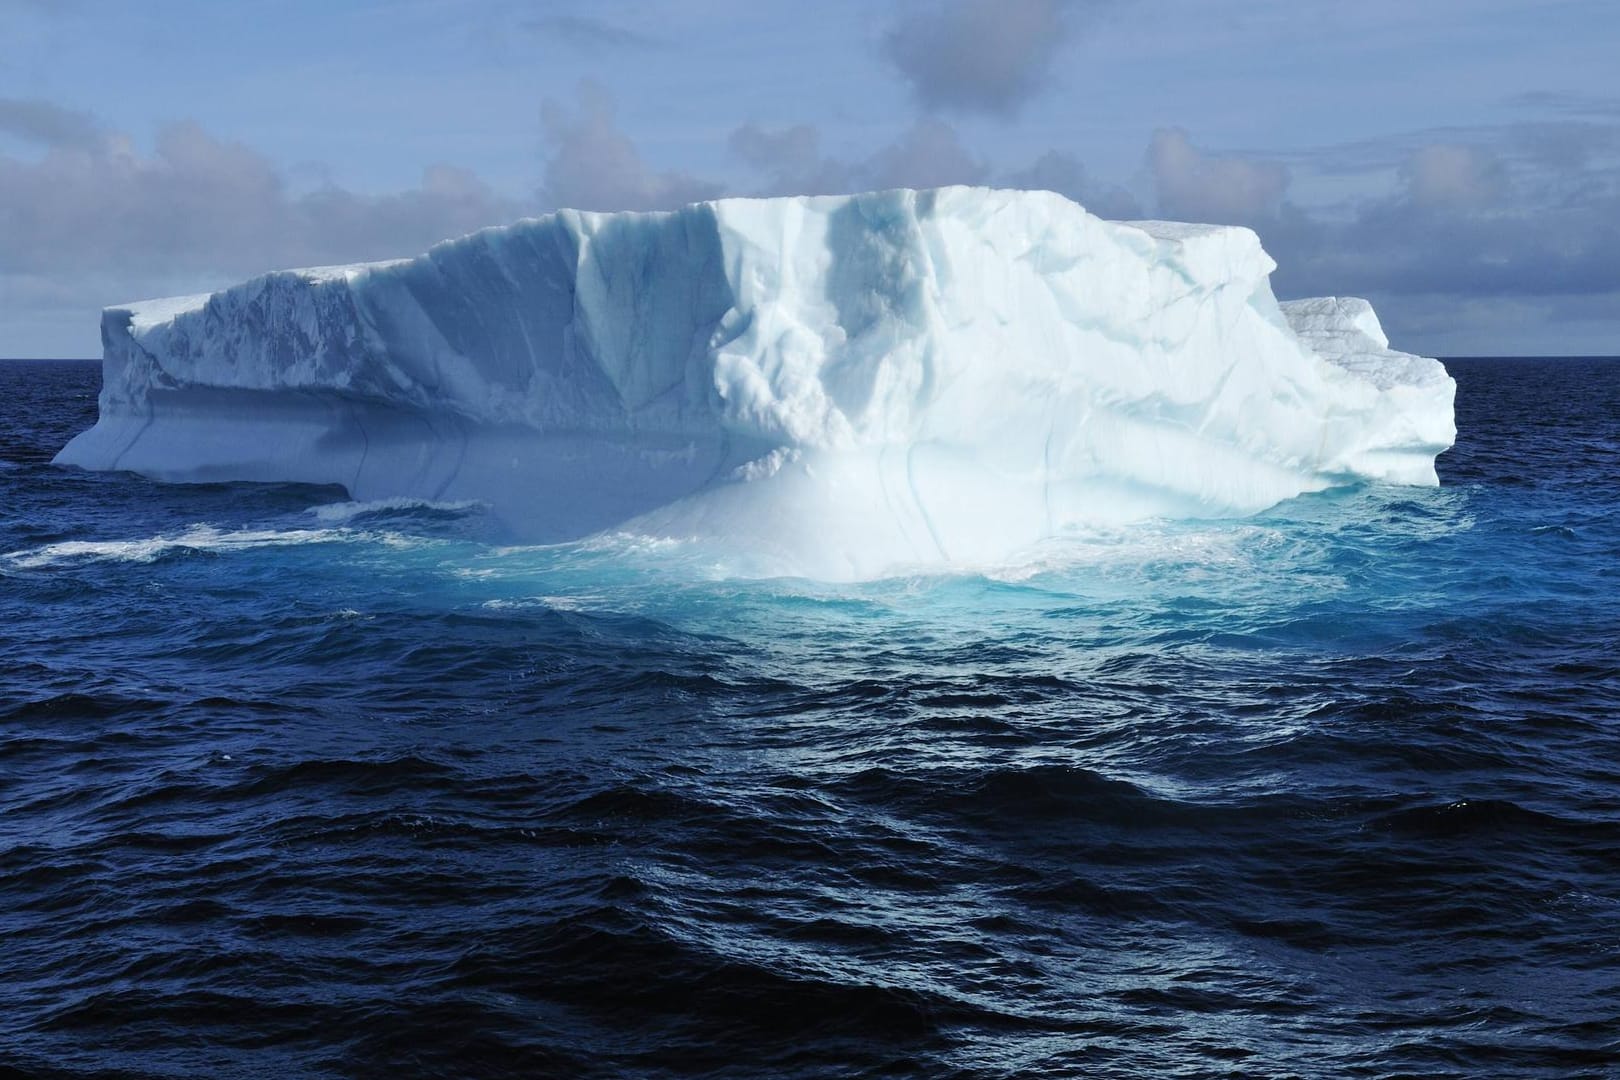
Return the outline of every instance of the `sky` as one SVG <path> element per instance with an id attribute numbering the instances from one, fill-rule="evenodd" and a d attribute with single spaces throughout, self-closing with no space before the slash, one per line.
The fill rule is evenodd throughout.
<path id="1" fill-rule="evenodd" d="M 0 0 L 0 356 L 99 356 L 99 309 L 128 300 L 212 290 L 266 270 L 411 255 L 441 239 L 555 208 L 658 209 L 723 195 L 813 194 L 954 183 L 1051 188 L 1107 218 L 1155 217 L 1249 225 L 1280 265 L 1272 280 L 1279 298 L 1337 294 L 1371 298 L 1395 346 L 1435 356 L 1620 354 L 1620 4 L 1612 0 L 827 0 L 596 0 Z"/>

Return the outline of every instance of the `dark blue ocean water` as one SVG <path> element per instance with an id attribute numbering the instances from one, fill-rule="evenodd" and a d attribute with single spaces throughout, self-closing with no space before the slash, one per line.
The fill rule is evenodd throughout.
<path id="1" fill-rule="evenodd" d="M 1457 361 L 1459 439 L 1436 490 L 1369 487 L 1297 499 L 1251 520 L 1149 525 L 1059 546 L 1043 564 L 997 575 L 914 577 L 857 586 L 719 580 L 674 548 L 600 545 L 500 548 L 476 507 L 353 506 L 338 489 L 236 485 L 181 487 L 50 467 L 49 457 L 94 417 L 94 365 L 0 363 L 0 1073 L 45 1076 L 914 1077 L 1607 1077 L 1620 1075 L 1620 361 Z"/>

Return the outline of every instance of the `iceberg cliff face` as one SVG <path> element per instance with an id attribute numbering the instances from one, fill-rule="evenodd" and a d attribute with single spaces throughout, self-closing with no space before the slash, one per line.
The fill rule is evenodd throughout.
<path id="1" fill-rule="evenodd" d="M 166 480 L 273 479 L 343 484 L 354 498 L 481 499 L 518 536 L 542 542 L 613 529 L 706 540 L 753 555 L 761 571 L 851 578 L 909 565 L 989 562 L 1072 528 L 1157 515 L 1217 516 L 1252 512 L 1299 493 L 1359 479 L 1435 484 L 1434 457 L 1453 442 L 1452 381 L 1438 362 L 1393 352 L 1365 301 L 1333 299 L 1277 304 L 1267 282 L 1274 265 L 1248 229 L 1150 222 L 1108 223 L 1052 193 L 952 188 L 839 197 L 715 201 L 664 214 L 558 213 L 443 243 L 419 259 L 269 274 L 216 294 L 114 307 L 103 315 L 104 381 L 99 422 L 58 454 L 58 463 L 135 471 Z"/>

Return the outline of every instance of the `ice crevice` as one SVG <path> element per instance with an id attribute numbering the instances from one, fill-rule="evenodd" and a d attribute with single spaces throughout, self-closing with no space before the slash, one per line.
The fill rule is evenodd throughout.
<path id="1" fill-rule="evenodd" d="M 106 310 L 100 418 L 57 456 L 62 465 L 135 471 L 166 481 L 287 480 L 343 485 L 357 501 L 400 497 L 482 502 L 512 538 L 553 543 L 607 530 L 670 537 L 709 547 L 735 572 L 859 578 L 922 566 L 989 564 L 1064 532 L 1155 517 L 1245 515 L 1295 495 L 1351 481 L 1436 484 L 1434 458 L 1453 442 L 1453 382 L 1438 362 L 1392 350 L 1368 303 L 1344 296 L 1277 303 L 1268 281 L 1274 265 L 1249 229 L 1156 222 L 1107 222 L 1053 193 L 947 188 L 831 197 L 718 200 L 664 213 L 595 214 L 567 210 L 450 240 L 411 260 L 271 273 L 211 295 L 134 303 Z"/>

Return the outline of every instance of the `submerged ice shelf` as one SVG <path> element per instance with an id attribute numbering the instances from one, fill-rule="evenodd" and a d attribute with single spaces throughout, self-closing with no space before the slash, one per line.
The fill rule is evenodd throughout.
<path id="1" fill-rule="evenodd" d="M 1273 263 L 1249 229 L 1100 219 L 1054 193 L 949 188 L 837 197 L 718 200 L 667 213 L 558 213 L 446 241 L 414 260 L 271 273 L 218 293 L 112 307 L 103 314 L 104 378 L 98 423 L 58 454 L 58 463 L 179 481 L 290 480 L 343 485 L 355 499 L 480 500 L 519 539 L 560 542 L 610 530 L 695 540 L 744 557 L 754 571 L 849 579 L 907 566 L 993 562 L 1070 529 L 1150 517 L 1253 513 L 1290 496 L 1360 479 L 1435 484 L 1434 457 L 1453 443 L 1453 382 L 1438 362 L 1392 351 L 1366 301 L 1330 298 L 1277 304 L 1268 285 Z"/>

